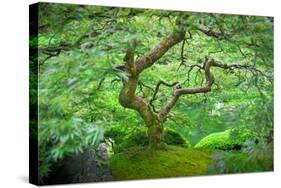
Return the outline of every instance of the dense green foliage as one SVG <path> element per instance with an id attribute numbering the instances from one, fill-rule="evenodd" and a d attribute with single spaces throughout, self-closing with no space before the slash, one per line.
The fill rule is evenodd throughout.
<path id="1" fill-rule="evenodd" d="M 132 132 L 128 132 L 128 131 L 118 127 L 118 128 L 114 127 L 112 128 L 106 132 L 104 136 L 113 140 L 114 140 L 113 150 L 116 154 L 117 153 L 121 152 L 129 148 L 139 146 L 147 146 L 149 145 L 149 141 L 147 132 L 144 128 L 138 129 L 133 130 Z M 166 128 L 164 132 L 164 142 L 167 144 L 172 145 L 176 145 L 188 148 L 191 147 L 191 146 L 188 140 L 184 136 L 170 128 Z"/>
<path id="2" fill-rule="evenodd" d="M 190 146 L 191 148 L 191 145 L 188 140 L 188 139 L 185 138 L 181 133 L 177 132 L 174 130 L 170 128 L 166 128 L 164 132 L 164 139 L 165 143 L 169 144 L 170 145 L 177 145 L 189 148 Z"/>
<path id="3" fill-rule="evenodd" d="M 271 171 L 273 170 L 273 146 L 271 145 L 258 144 L 254 144 L 250 142 L 247 142 L 245 147 L 243 151 L 241 152 L 219 152 L 215 153 L 213 157 L 215 162 L 210 165 L 208 170 L 207 173 L 212 174 L 238 173 L 248 172 Z"/>
<path id="4" fill-rule="evenodd" d="M 227 131 L 221 132 L 213 133 L 205 137 L 197 143 L 194 147 L 194 148 L 199 149 L 214 149 L 229 150 L 237 148 L 241 148 L 244 142 L 248 140 L 253 140 L 253 138 L 251 138 L 251 132 L 247 130 L 242 133 L 235 136 L 235 137 L 231 135 L 236 131 L 234 130 L 228 129 Z"/>
<path id="5" fill-rule="evenodd" d="M 164 177 L 205 174 L 212 153 L 190 149 L 191 145 L 203 149 L 219 149 L 228 150 L 233 149 L 233 145 L 243 145 L 244 141 L 260 140 L 260 144 L 264 146 L 273 140 L 273 19 L 266 17 L 212 14 L 121 8 L 41 3 L 40 7 L 39 24 L 39 36 L 30 38 L 30 48 L 39 47 L 39 126 L 40 178 L 48 175 L 55 161 L 69 154 L 78 153 L 89 147 L 97 149 L 100 142 L 104 142 L 104 137 L 112 139 L 114 152 L 111 161 L 114 175 L 119 179 Z M 118 99 L 121 88 L 128 80 L 129 75 L 125 71 L 116 70 L 116 66 L 124 63 L 123 59 L 128 49 L 132 48 L 131 40 L 136 42 L 135 59 L 139 58 L 146 54 L 171 33 L 180 30 L 185 30 L 185 39 L 171 48 L 149 68 L 140 75 L 136 94 L 147 101 L 151 100 L 158 80 L 169 82 L 180 81 L 182 88 L 192 88 L 205 85 L 205 72 L 194 65 L 203 65 L 206 58 L 212 58 L 225 64 L 238 66 L 229 69 L 211 68 L 215 79 L 211 92 L 182 96 L 170 112 L 164 125 L 166 132 L 164 139 L 167 144 L 184 146 L 162 151 L 157 151 L 152 155 L 151 150 L 133 149 L 148 145 L 147 129 L 141 115 L 136 111 L 122 107 L 119 103 Z M 244 172 L 248 169 L 232 170 L 225 170 L 231 167 L 229 162 L 236 156 L 241 156 L 236 164 L 243 167 L 245 154 L 241 151 L 231 152 L 225 151 L 225 167 L 217 167 L 224 172 Z M 171 97 L 173 89 L 169 87 L 161 87 L 153 104 L 158 112 Z M 268 166 L 256 169 L 252 164 L 252 171 L 268 170 Z M 169 175 L 170 167 L 176 171 Z M 267 156 L 272 159 L 272 153 Z M 251 158 L 254 163 L 257 158 Z M 36 70 L 31 70 L 31 74 Z"/>

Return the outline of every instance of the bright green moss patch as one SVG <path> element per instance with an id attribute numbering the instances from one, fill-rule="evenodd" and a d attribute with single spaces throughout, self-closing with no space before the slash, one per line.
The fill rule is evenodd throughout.
<path id="1" fill-rule="evenodd" d="M 193 176 L 205 174 L 207 170 L 208 166 L 211 162 L 211 153 L 189 149 L 181 147 L 171 146 L 167 146 L 167 150 L 155 150 L 149 149 L 145 147 L 140 147 L 132 148 L 122 153 L 114 155 L 110 158 L 110 164 L 112 171 L 114 177 L 118 180 L 122 180 L 156 178 L 174 177 L 187 176 Z"/>
<path id="2" fill-rule="evenodd" d="M 197 143 L 194 147 L 194 148 L 199 149 L 225 149 L 231 146 L 230 134 L 230 130 L 227 130 L 223 132 L 213 133 L 205 137 Z"/>
<path id="3" fill-rule="evenodd" d="M 205 137 L 198 142 L 194 147 L 194 148 L 199 149 L 211 149 L 209 150 L 215 149 L 228 150 L 235 149 L 239 149 L 246 140 L 251 138 L 251 134 L 250 132 L 245 130 L 243 133 L 238 134 L 234 133 L 237 131 L 230 129 L 227 130 L 222 132 L 213 133 Z"/>

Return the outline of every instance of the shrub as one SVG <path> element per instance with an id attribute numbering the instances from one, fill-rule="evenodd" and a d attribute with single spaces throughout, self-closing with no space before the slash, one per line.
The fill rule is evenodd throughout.
<path id="1" fill-rule="evenodd" d="M 111 127 L 108 131 L 107 129 L 104 135 L 106 138 L 110 138 L 114 140 L 116 144 L 123 142 L 125 137 L 127 133 L 128 132 L 122 129 L 120 128 L 122 127 L 116 126 L 115 127 Z"/>
<path id="2" fill-rule="evenodd" d="M 67 120 L 61 119 L 42 120 L 39 125 L 39 163 L 39 181 L 41 182 L 45 176 L 48 176 L 48 173 L 52 170 L 53 164 L 59 160 L 61 160 L 66 156 L 71 154 L 75 154 L 82 153 L 85 149 L 89 147 L 93 148 L 97 148 L 101 140 L 103 140 L 103 131 L 102 127 L 97 124 L 93 123 L 88 123 L 82 119 L 77 117 L 73 117 Z"/>
<path id="3" fill-rule="evenodd" d="M 166 143 L 170 145 L 181 145 L 187 147 L 191 147 L 191 145 L 187 139 L 181 134 L 170 128 L 166 128 L 165 131 L 164 135 L 164 139 L 165 143 Z"/>
<path id="4" fill-rule="evenodd" d="M 134 133 L 129 134 L 120 129 L 116 128 L 118 127 L 113 127 L 113 128 L 109 130 L 105 133 L 105 137 L 109 137 L 114 140 L 114 144 L 113 149 L 115 153 L 118 153 L 124 151 L 124 149 L 136 146 L 146 146 L 149 144 L 149 140 L 148 135 L 146 129 L 142 128 L 139 128 L 134 131 Z M 190 143 L 189 142 L 184 136 L 172 129 L 168 128 L 166 128 L 164 134 L 164 142 L 170 145 L 178 145 L 186 147 L 191 147 Z"/>
<path id="5" fill-rule="evenodd" d="M 233 173 L 250 172 L 273 171 L 273 144 L 268 144 L 260 143 L 256 144 L 255 142 L 247 142 L 247 146 L 241 151 L 219 151 L 214 154 L 213 158 L 214 162 L 210 165 L 208 170 L 208 174 L 218 174 Z"/>
<path id="6" fill-rule="evenodd" d="M 122 127 L 116 126 L 106 131 L 105 136 L 105 137 L 110 138 L 114 141 L 113 147 L 113 151 L 116 153 L 122 152 L 124 149 L 129 148 L 135 146 L 143 146 L 148 145 L 148 137 L 144 128 L 138 128 L 134 130 L 123 129 Z"/>
<path id="7" fill-rule="evenodd" d="M 196 144 L 194 148 L 199 149 L 217 149 L 224 150 L 241 149 L 241 148 L 243 144 L 246 140 L 251 138 L 251 133 L 247 131 L 246 131 L 242 134 L 236 134 L 237 132 L 236 130 L 232 129 L 225 130 L 227 131 L 213 133 L 207 136 L 202 139 Z"/>

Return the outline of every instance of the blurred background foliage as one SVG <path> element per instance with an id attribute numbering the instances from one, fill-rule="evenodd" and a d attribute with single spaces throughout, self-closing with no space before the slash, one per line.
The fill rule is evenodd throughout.
<path id="1" fill-rule="evenodd" d="M 204 74 L 195 68 L 191 70 L 190 65 L 201 64 L 206 56 L 228 64 L 244 64 L 258 68 L 263 74 L 255 75 L 251 71 L 212 69 L 215 76 L 215 83 L 212 92 L 182 97 L 170 114 L 165 126 L 181 135 L 191 147 L 195 146 L 202 138 L 214 133 L 232 130 L 229 139 L 238 139 L 241 133 L 248 132 L 247 138 L 240 142 L 259 140 L 259 145 L 252 144 L 251 147 L 255 147 L 251 151 L 219 152 L 216 156 L 214 167 L 217 173 L 256 171 L 268 169 L 268 164 L 264 169 L 255 158 L 266 156 L 272 159 L 272 154 L 265 152 L 265 143 L 272 141 L 273 135 L 273 19 L 265 17 L 197 13 L 106 7 L 41 3 L 39 17 L 39 37 L 30 37 L 30 47 L 35 49 L 38 43 L 39 53 L 39 125 L 40 177 L 47 176 L 53 163 L 68 154 L 81 152 L 86 148 L 97 148 L 98 144 L 106 138 L 111 138 L 115 145 L 123 150 L 132 146 L 145 144 L 145 129 L 143 120 L 136 112 L 122 107 L 118 101 L 118 96 L 122 86 L 122 81 L 126 80 L 126 73 L 115 71 L 113 67 L 123 63 L 123 58 L 131 40 L 137 39 L 136 58 L 140 57 L 150 50 L 160 41 L 179 26 L 187 29 L 184 54 L 181 54 L 182 45 L 178 44 L 167 52 L 153 67 L 141 74 L 140 81 L 137 94 L 149 100 L 152 96 L 155 85 L 160 80 L 172 82 L 180 80 L 184 87 L 194 87 L 204 83 Z M 161 88 L 154 106 L 159 110 L 163 104 L 171 96 L 172 88 Z M 206 35 L 198 29 L 202 25 L 215 31 L 224 33 L 226 37 L 220 39 Z M 132 136 L 138 132 L 144 132 L 140 140 L 132 140 Z M 264 151 L 262 154 L 255 151 Z M 244 165 L 254 164 L 249 167 Z M 247 162 L 252 159 L 252 163 Z"/>

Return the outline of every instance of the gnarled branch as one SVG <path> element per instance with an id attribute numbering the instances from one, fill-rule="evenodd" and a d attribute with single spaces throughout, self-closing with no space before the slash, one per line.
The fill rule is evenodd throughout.
<path id="1" fill-rule="evenodd" d="M 168 87 L 172 87 L 176 85 L 177 84 L 179 83 L 177 82 L 175 82 L 170 84 L 162 80 L 158 81 L 158 82 L 156 86 L 152 97 L 149 103 L 150 104 L 152 108 L 155 113 L 159 113 L 159 111 L 157 111 L 154 105 L 153 106 L 153 102 L 156 100 L 156 96 L 159 90 L 161 84 L 162 84 Z"/>
<path id="2" fill-rule="evenodd" d="M 159 120 L 162 122 L 166 121 L 167 116 L 170 111 L 176 103 L 180 96 L 185 94 L 189 94 L 204 93 L 209 92 L 211 89 L 211 87 L 214 82 L 214 77 L 212 73 L 210 71 L 211 65 L 212 67 L 215 61 L 212 59 L 207 61 L 206 61 L 203 66 L 205 72 L 206 80 L 206 85 L 203 87 L 193 88 L 189 88 L 181 89 L 180 83 L 178 83 L 178 85 L 175 89 L 171 100 L 167 102 L 165 106 L 163 107 L 158 116 Z"/>
<path id="3" fill-rule="evenodd" d="M 136 96 L 136 89 L 139 82 L 139 74 L 145 69 L 151 66 L 160 58 L 172 47 L 179 42 L 184 39 L 184 32 L 175 31 L 171 34 L 161 42 L 152 50 L 147 54 L 141 58 L 135 61 L 134 58 L 134 52 L 135 44 L 132 49 L 127 50 L 127 52 L 124 58 L 125 64 L 120 66 L 120 65 L 114 68 L 128 73 L 128 80 L 124 84 L 119 96 L 119 101 L 122 106 L 126 108 L 130 108 L 135 110 L 139 112 L 148 127 L 154 125 L 156 120 L 156 117 L 151 108 L 151 107 L 142 97 Z"/>
<path id="4" fill-rule="evenodd" d="M 229 37 L 229 35 L 225 33 L 220 31 L 221 32 L 214 31 L 213 29 L 203 25 L 202 25 L 197 28 L 197 29 L 203 33 L 208 36 L 213 37 L 220 40 L 223 39 L 228 39 Z"/>
<path id="5" fill-rule="evenodd" d="M 145 69 L 151 66 L 159 59 L 172 47 L 176 44 L 180 42 L 184 39 L 185 33 L 185 32 L 180 31 L 176 31 L 171 34 L 161 42 L 152 50 L 147 54 L 141 58 L 137 60 L 136 61 L 137 71 L 139 75 L 144 69 Z"/>
<path id="6" fill-rule="evenodd" d="M 205 73 L 206 82 L 205 86 L 201 87 L 189 88 L 178 88 L 180 87 L 180 83 L 176 83 L 178 84 L 174 90 L 173 96 L 172 96 L 171 100 L 167 102 L 165 106 L 163 107 L 158 115 L 158 119 L 162 122 L 166 121 L 167 117 L 168 114 L 173 107 L 176 103 L 180 96 L 188 94 L 206 93 L 210 91 L 211 91 L 212 84 L 213 86 L 215 80 L 214 76 L 210 70 L 212 66 L 217 67 L 228 70 L 239 69 L 243 69 L 249 71 L 253 74 L 260 74 L 266 76 L 264 73 L 253 66 L 247 65 L 236 64 L 232 64 L 228 65 L 229 64 L 224 64 L 213 59 L 206 59 L 206 60 L 202 66 L 200 65 L 194 65 L 189 67 L 191 67 L 190 71 L 191 70 L 195 67 L 199 67 L 199 70 L 203 69 Z"/>

